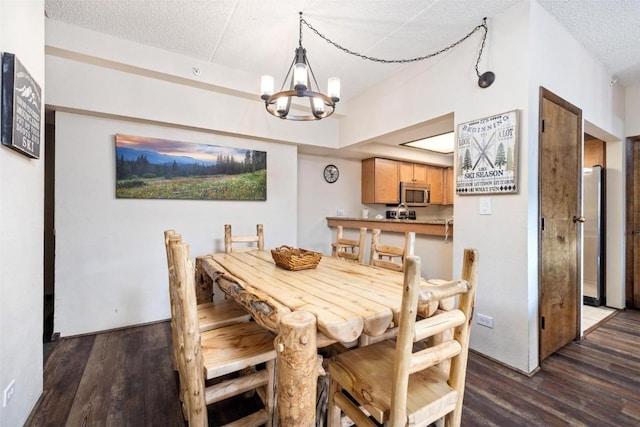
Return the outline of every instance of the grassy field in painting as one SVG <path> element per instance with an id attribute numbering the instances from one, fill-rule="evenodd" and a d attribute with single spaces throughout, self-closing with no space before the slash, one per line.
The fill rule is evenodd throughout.
<path id="1" fill-rule="evenodd" d="M 221 200 L 266 200 L 266 169 L 256 172 L 237 175 L 219 175 L 199 177 L 177 177 L 172 179 L 158 178 L 138 178 L 118 180 L 116 186 L 116 198 L 170 199 L 198 199 Z"/>

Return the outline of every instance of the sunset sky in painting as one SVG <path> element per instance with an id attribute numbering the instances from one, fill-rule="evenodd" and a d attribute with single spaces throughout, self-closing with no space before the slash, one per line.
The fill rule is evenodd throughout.
<path id="1" fill-rule="evenodd" d="M 231 147 L 226 147 L 208 144 L 184 142 L 118 134 L 116 136 L 118 146 L 141 150 L 145 150 L 152 151 L 167 155 L 182 156 L 188 156 L 201 161 L 215 161 L 218 155 L 233 155 L 237 161 L 243 161 L 245 157 L 246 149 L 238 149 Z"/>

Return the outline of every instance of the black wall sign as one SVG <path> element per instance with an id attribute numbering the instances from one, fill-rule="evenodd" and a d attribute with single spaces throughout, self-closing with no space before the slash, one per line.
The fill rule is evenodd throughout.
<path id="1" fill-rule="evenodd" d="M 6 145 L 26 155 L 38 159 L 40 154 L 41 104 L 41 89 L 14 54 L 4 52 L 2 56 L 2 78 L 1 97 L 2 101 L 1 114 L 1 143 Z"/>

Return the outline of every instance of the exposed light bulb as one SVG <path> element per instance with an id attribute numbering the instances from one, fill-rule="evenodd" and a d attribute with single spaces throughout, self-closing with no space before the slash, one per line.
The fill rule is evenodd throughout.
<path id="1" fill-rule="evenodd" d="M 261 97 L 262 99 L 266 99 L 271 96 L 274 92 L 274 79 L 272 76 L 268 75 L 263 75 L 261 78 Z"/>
<path id="2" fill-rule="evenodd" d="M 285 116 L 288 112 L 288 102 L 289 98 L 287 97 L 281 97 L 276 100 L 276 109 L 277 113 L 281 116 Z"/>
<path id="3" fill-rule="evenodd" d="M 294 66 L 293 78 L 294 82 L 294 86 L 295 90 L 307 90 L 307 68 L 306 64 L 302 63 L 296 63 Z"/>
<path id="4" fill-rule="evenodd" d="M 328 79 L 328 95 L 335 103 L 340 97 L 340 79 L 336 77 L 332 77 Z"/>
<path id="5" fill-rule="evenodd" d="M 312 107 L 315 115 L 323 114 L 325 110 L 325 106 L 323 100 L 319 98 L 314 97 L 313 99 L 312 97 Z"/>

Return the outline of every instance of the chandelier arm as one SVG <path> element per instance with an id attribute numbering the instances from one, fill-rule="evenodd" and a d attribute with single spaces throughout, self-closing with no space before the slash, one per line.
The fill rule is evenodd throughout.
<path id="1" fill-rule="evenodd" d="M 319 86 L 316 79 L 315 75 L 313 71 L 310 63 L 308 57 L 306 59 L 308 68 L 309 70 L 309 74 L 310 74 L 312 78 L 316 88 L 318 92 L 320 91 Z"/>
<path id="2" fill-rule="evenodd" d="M 280 91 L 283 91 L 285 87 L 285 84 L 289 78 L 290 74 L 292 79 L 293 79 L 293 74 L 292 72 L 296 59 L 295 55 L 293 59 L 281 86 Z"/>
<path id="3" fill-rule="evenodd" d="M 469 38 L 476 32 L 481 29 L 485 30 L 482 46 L 484 47 L 484 43 L 488 29 L 486 22 L 486 18 L 483 19 L 483 23 L 477 26 L 466 35 L 457 41 L 444 48 L 432 53 L 423 56 L 407 59 L 384 59 L 368 56 L 348 49 L 335 42 L 320 32 L 305 20 L 300 13 L 300 22 L 303 23 L 319 37 L 340 50 L 348 54 L 359 57 L 362 59 L 382 63 L 407 63 L 420 61 L 429 59 L 442 53 L 446 52 L 460 44 Z M 481 56 L 482 51 L 481 49 L 480 54 Z"/>

